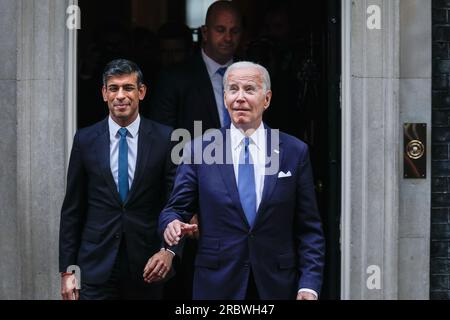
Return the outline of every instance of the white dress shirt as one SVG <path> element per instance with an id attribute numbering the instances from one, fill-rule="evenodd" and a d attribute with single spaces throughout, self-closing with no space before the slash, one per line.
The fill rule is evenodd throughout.
<path id="1" fill-rule="evenodd" d="M 206 55 L 203 49 L 201 51 L 203 60 L 205 63 L 212 85 L 214 93 L 216 103 L 219 116 L 221 127 L 224 125 L 223 112 L 224 105 L 223 92 L 223 77 L 217 73 L 217 70 L 223 67 L 227 67 L 233 63 L 233 59 L 222 65 L 219 64 Z"/>
<path id="2" fill-rule="evenodd" d="M 127 135 L 128 153 L 128 173 L 129 189 L 131 189 L 132 184 L 134 177 L 135 172 L 137 155 L 138 147 L 138 137 L 140 122 L 140 117 L 139 114 L 133 123 L 126 127 L 128 131 Z M 112 174 L 117 187 L 118 189 L 118 160 L 119 150 L 120 134 L 117 132 L 123 127 L 119 126 L 109 115 L 108 121 L 110 138 L 110 165 Z"/>
<path id="3" fill-rule="evenodd" d="M 256 211 L 259 207 L 264 187 L 266 152 L 266 131 L 262 122 L 257 129 L 249 138 L 249 150 L 254 166 L 254 170 L 256 194 Z M 236 184 L 238 184 L 239 166 L 239 160 L 241 151 L 244 144 L 244 140 L 245 136 L 242 131 L 236 128 L 232 122 L 230 129 L 231 144 L 232 150 L 232 155 Z M 317 299 L 318 295 L 317 292 L 311 289 L 305 288 L 301 288 L 298 292 L 308 292 L 314 294 Z"/>
<path id="4" fill-rule="evenodd" d="M 266 135 L 263 124 L 261 123 L 257 130 L 249 137 L 249 151 L 254 168 L 256 200 L 256 209 L 257 211 L 261 202 L 263 189 L 264 187 L 266 151 Z M 238 186 L 239 164 L 239 160 L 242 149 L 243 148 L 245 135 L 232 123 L 230 129 L 231 144 L 233 165 L 235 174 L 236 183 Z"/>
<path id="5" fill-rule="evenodd" d="M 128 152 L 128 173 L 129 189 L 131 189 L 132 184 L 134 177 L 136 166 L 137 155 L 138 147 L 138 137 L 139 135 L 140 117 L 138 113 L 137 119 L 125 128 L 128 130 L 127 136 Z M 119 149 L 120 135 L 118 131 L 122 128 L 109 116 L 108 120 L 110 137 L 110 163 L 112 174 L 118 190 L 118 161 Z M 175 253 L 169 249 L 161 248 L 161 250 L 166 250 L 175 256 Z"/>

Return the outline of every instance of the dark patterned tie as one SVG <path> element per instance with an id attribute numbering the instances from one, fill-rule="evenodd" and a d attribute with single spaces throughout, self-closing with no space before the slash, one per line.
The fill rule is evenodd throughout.
<path id="1" fill-rule="evenodd" d="M 128 146 L 126 136 L 127 138 L 128 129 L 124 128 L 119 129 L 120 140 L 119 145 L 118 177 L 118 181 L 119 193 L 123 203 L 125 202 L 129 190 L 128 169 Z"/>

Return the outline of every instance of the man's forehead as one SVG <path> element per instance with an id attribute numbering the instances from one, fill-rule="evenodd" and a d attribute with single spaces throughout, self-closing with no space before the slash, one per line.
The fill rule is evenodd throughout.
<path id="1" fill-rule="evenodd" d="M 108 85 L 115 84 L 127 84 L 136 85 L 137 83 L 137 74 L 135 73 L 131 73 L 131 74 L 111 75 L 107 77 L 107 83 Z"/>
<path id="2" fill-rule="evenodd" d="M 239 69 L 233 70 L 229 73 L 228 78 L 229 82 L 243 82 L 241 81 L 250 82 L 261 82 L 262 80 L 262 76 L 258 70 L 253 68 L 251 69 Z"/>
<path id="3" fill-rule="evenodd" d="M 230 10 L 223 10 L 215 12 L 212 16 L 212 25 L 220 25 L 226 23 L 233 23 L 237 26 L 240 26 L 240 22 L 238 17 L 236 13 Z"/>

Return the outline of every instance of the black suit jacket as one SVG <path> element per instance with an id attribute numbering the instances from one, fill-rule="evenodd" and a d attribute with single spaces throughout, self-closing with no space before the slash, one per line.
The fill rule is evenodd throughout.
<path id="1" fill-rule="evenodd" d="M 220 119 L 218 113 L 212 84 L 207 69 L 200 52 L 193 56 L 190 60 L 183 64 L 171 68 L 162 73 L 157 84 L 156 89 L 150 96 L 150 106 L 149 117 L 154 120 L 175 128 L 183 128 L 188 130 L 194 138 L 194 121 L 202 121 L 202 133 L 208 129 L 213 128 L 220 128 Z"/>
<path id="2" fill-rule="evenodd" d="M 126 201 L 122 203 L 110 169 L 110 145 L 108 119 L 78 131 L 75 136 L 68 171 L 66 196 L 61 211 L 59 261 L 60 272 L 65 272 L 69 265 L 79 265 L 83 282 L 95 284 L 105 282 L 109 277 L 117 255 L 121 238 L 125 233 L 131 274 L 138 279 L 142 279 L 143 269 L 150 256 L 160 249 L 161 240 L 157 233 L 157 225 L 159 214 L 168 197 L 175 169 L 170 158 L 170 128 L 141 117 L 135 175 Z"/>

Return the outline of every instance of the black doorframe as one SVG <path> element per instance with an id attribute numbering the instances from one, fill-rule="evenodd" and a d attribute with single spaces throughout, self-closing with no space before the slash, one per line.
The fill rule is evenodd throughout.
<path id="1" fill-rule="evenodd" d="M 326 90 L 328 99 L 327 103 L 328 123 L 328 175 L 329 179 L 327 189 L 327 212 L 324 218 L 324 223 L 327 242 L 327 249 L 323 291 L 322 296 L 323 299 L 340 299 L 341 267 L 340 233 L 341 207 L 341 117 L 340 94 L 341 70 L 341 8 L 339 0 L 328 0 L 327 27 L 327 55 L 326 59 L 327 73 L 327 86 Z"/>

